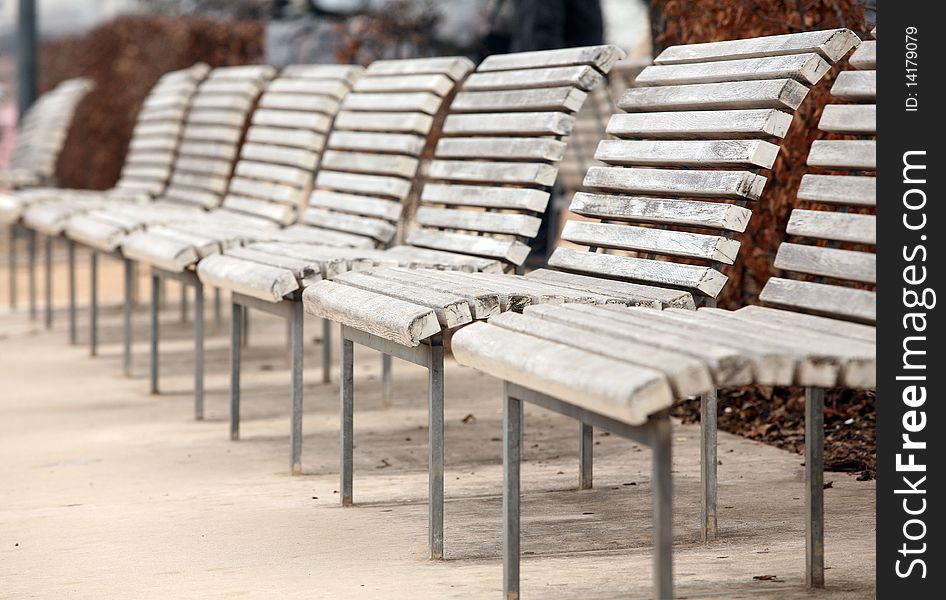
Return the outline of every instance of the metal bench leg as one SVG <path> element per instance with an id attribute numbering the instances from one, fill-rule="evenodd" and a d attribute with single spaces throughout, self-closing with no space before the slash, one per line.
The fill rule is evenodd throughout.
<path id="1" fill-rule="evenodd" d="M 231 303 L 231 332 L 230 355 L 230 373 L 231 377 L 230 388 L 230 438 L 235 441 L 239 439 L 240 418 L 241 370 L 241 360 L 243 329 L 244 319 L 243 314 L 246 309 L 241 304 Z"/>
<path id="2" fill-rule="evenodd" d="M 382 354 L 382 396 L 383 406 L 387 408 L 391 406 L 393 401 L 393 364 L 392 357 L 386 354 Z"/>
<path id="3" fill-rule="evenodd" d="M 584 490 L 593 488 L 593 427 L 584 423 L 580 423 L 579 464 L 579 489 Z"/>
<path id="4" fill-rule="evenodd" d="M 430 557 L 433 561 L 443 559 L 444 493 L 444 367 L 442 337 L 438 335 L 431 339 L 428 372 L 428 408 L 429 430 L 428 452 L 429 500 L 429 541 Z"/>
<path id="5" fill-rule="evenodd" d="M 668 417 L 662 416 L 654 419 L 651 425 L 654 429 L 653 444 L 653 473 L 652 477 L 655 563 L 654 565 L 655 597 L 660 600 L 671 600 L 673 595 L 672 552 L 673 525 L 672 510 L 672 456 L 671 423 Z"/>
<path id="6" fill-rule="evenodd" d="M 824 588 L 824 493 L 823 489 L 824 455 L 824 389 L 807 387 L 805 391 L 805 480 L 807 489 L 806 500 L 806 583 L 809 588 Z"/>
<path id="7" fill-rule="evenodd" d="M 242 326 L 241 343 L 243 348 L 247 348 L 249 341 L 249 335 L 250 319 L 249 310 L 243 310 L 241 311 L 243 322 Z"/>
<path id="8" fill-rule="evenodd" d="M 76 293 L 77 295 L 75 251 L 76 243 L 72 240 L 68 240 L 67 244 L 68 280 L 68 298 L 69 306 L 68 310 L 69 330 L 69 343 L 73 345 L 77 344 L 77 308 Z"/>
<path id="9" fill-rule="evenodd" d="M 53 301 L 53 266 L 52 262 L 54 238 L 51 236 L 46 236 L 45 243 L 44 272 L 44 285 L 45 315 L 45 329 L 50 330 L 53 325 L 53 309 L 52 305 Z"/>
<path id="10" fill-rule="evenodd" d="M 97 286 L 98 276 L 98 254 L 94 251 L 90 253 L 90 299 L 89 352 L 91 357 L 97 356 L 97 350 L 98 340 L 97 336 L 98 314 L 98 290 Z"/>
<path id="11" fill-rule="evenodd" d="M 290 305 L 290 328 L 292 399 L 291 439 L 291 475 L 302 475 L 302 464 L 301 460 L 303 432 L 302 426 L 303 418 L 303 354 L 304 332 L 304 317 L 303 302 L 294 300 Z"/>
<path id="12" fill-rule="evenodd" d="M 353 372 L 354 346 L 352 341 L 342 337 L 341 382 L 341 404 L 340 408 L 341 416 L 340 438 L 341 446 L 341 452 L 340 493 L 342 506 L 353 506 L 353 437 L 354 383 Z"/>
<path id="13" fill-rule="evenodd" d="M 123 261 L 124 281 L 123 326 L 123 369 L 126 377 L 132 377 L 132 352 L 133 330 L 134 286 L 135 281 L 134 270 L 134 263 L 127 259 Z"/>
<path id="14" fill-rule="evenodd" d="M 159 315 L 160 301 L 162 290 L 162 279 L 152 274 L 151 281 L 150 331 L 150 390 L 151 394 L 159 394 L 159 342 L 160 328 Z"/>
<path id="15" fill-rule="evenodd" d="M 717 426 L 717 390 L 700 397 L 701 423 L 701 484 L 702 488 L 701 509 L 701 539 L 705 542 L 715 541 L 718 535 L 717 508 L 718 467 L 717 448 L 718 431 Z"/>
<path id="16" fill-rule="evenodd" d="M 509 396 L 508 391 L 504 389 L 503 446 L 503 509 L 504 531 L 503 554 L 503 597 L 507 600 L 519 600 L 520 547 L 520 470 L 523 416 L 522 401 Z"/>
<path id="17" fill-rule="evenodd" d="M 219 328 L 221 324 L 222 320 L 222 294 L 220 288 L 214 288 L 214 297 L 213 301 L 214 303 L 213 311 L 214 309 L 214 315 L 215 327 Z"/>
<path id="18" fill-rule="evenodd" d="M 182 283 L 180 287 L 180 320 L 182 324 L 187 322 L 189 306 L 188 307 L 189 299 L 187 286 Z"/>
<path id="19" fill-rule="evenodd" d="M 204 420 L 204 394 L 205 324 L 204 287 L 198 282 L 195 286 L 195 308 L 194 317 L 195 345 L 194 398 L 195 420 Z"/>
<path id="20" fill-rule="evenodd" d="M 322 319 L 322 383 L 327 385 L 331 380 L 332 343 L 332 323 L 327 319 Z"/>
<path id="21" fill-rule="evenodd" d="M 18 228 L 16 224 L 11 224 L 9 228 L 8 263 L 9 285 L 9 305 L 11 310 L 16 310 L 18 299 L 17 288 L 17 248 Z"/>
<path id="22" fill-rule="evenodd" d="M 36 266 L 37 254 L 36 239 L 37 235 L 34 230 L 28 230 L 28 266 L 29 270 L 28 275 L 29 309 L 29 316 L 30 320 L 35 320 L 37 316 L 37 301 L 36 278 Z"/>

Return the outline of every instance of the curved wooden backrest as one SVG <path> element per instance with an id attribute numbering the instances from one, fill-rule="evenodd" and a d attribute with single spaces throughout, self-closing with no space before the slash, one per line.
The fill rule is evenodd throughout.
<path id="1" fill-rule="evenodd" d="M 177 156 L 174 162 L 170 181 L 161 198 L 171 202 L 213 209 L 221 204 L 228 184 L 248 116 L 265 84 L 275 75 L 275 69 L 265 64 L 217 68 L 202 82 L 193 98 L 190 110 L 187 115 Z"/>
<path id="2" fill-rule="evenodd" d="M 395 238 L 403 208 L 415 189 L 415 177 L 437 117 L 441 113 L 444 101 L 453 91 L 457 81 L 463 78 L 474 66 L 468 59 L 460 57 L 374 61 L 344 98 L 327 141 L 309 204 L 297 225 L 287 228 L 286 233 L 294 239 L 327 245 L 369 248 L 385 246 Z"/>
<path id="3" fill-rule="evenodd" d="M 224 210 L 264 218 L 283 226 L 295 221 L 304 209 L 327 133 L 339 108 L 340 102 L 364 71 L 360 66 L 340 65 L 292 65 L 284 68 L 267 87 L 251 117 L 251 122 L 223 204 Z"/>
<path id="4" fill-rule="evenodd" d="M 815 140 L 806 162 L 813 170 L 827 173 L 808 173 L 802 178 L 797 200 L 815 205 L 793 210 L 785 233 L 795 239 L 781 243 L 774 266 L 800 277 L 793 279 L 772 277 L 759 295 L 764 303 L 793 310 L 819 314 L 847 320 L 874 323 L 876 319 L 876 223 L 876 93 L 876 41 L 865 41 L 850 58 L 850 63 L 858 70 L 841 72 L 832 89 L 832 96 L 847 103 L 832 104 L 825 107 L 819 126 L 822 131 L 857 138 Z"/>
<path id="5" fill-rule="evenodd" d="M 626 113 L 612 115 L 607 132 L 616 138 L 601 141 L 595 157 L 609 166 L 589 168 L 583 184 L 585 190 L 575 195 L 570 210 L 585 219 L 567 221 L 561 238 L 585 248 L 558 247 L 548 263 L 561 270 L 691 291 L 698 297 L 716 298 L 727 279 L 717 267 L 735 262 L 740 243 L 732 238 L 746 229 L 751 213 L 747 205 L 760 199 L 767 179 L 758 173 L 773 165 L 794 113 L 813 85 L 860 40 L 849 30 L 843 29 L 670 47 L 637 77 L 638 86 L 627 90 L 617 105 Z"/>
<path id="6" fill-rule="evenodd" d="M 625 55 L 617 46 L 602 46 L 488 56 L 466 80 L 451 104 L 426 179 L 407 243 L 414 246 L 500 260 L 509 265 L 522 265 L 530 251 L 527 242 L 537 234 L 541 216 L 546 207 L 575 117 L 589 90 L 600 84 L 614 63 Z"/>
<path id="7" fill-rule="evenodd" d="M 190 107 L 195 92 L 210 70 L 206 64 L 198 63 L 189 68 L 164 74 L 148 94 L 143 102 L 136 118 L 136 123 L 119 179 L 114 189 L 120 192 L 143 193 L 153 196 L 160 194 L 167 184 L 178 147 L 185 117 Z"/>
<path id="8" fill-rule="evenodd" d="M 40 181 L 50 181 L 54 175 L 59 154 L 62 148 L 77 105 L 94 86 L 93 82 L 86 78 L 74 78 L 59 83 L 56 87 L 40 96 L 23 116 L 17 132 L 17 136 L 8 169 L 33 173 Z"/>

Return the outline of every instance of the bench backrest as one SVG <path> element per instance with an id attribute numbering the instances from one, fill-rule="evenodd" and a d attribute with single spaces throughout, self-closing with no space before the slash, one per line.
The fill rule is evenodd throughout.
<path id="1" fill-rule="evenodd" d="M 341 101 L 364 70 L 360 66 L 344 65 L 289 65 L 267 86 L 252 114 L 250 124 L 223 204 L 224 210 L 259 217 L 283 226 L 296 221 L 305 208 L 326 136 L 338 110 Z"/>
<path id="2" fill-rule="evenodd" d="M 577 112 L 589 91 L 603 82 L 605 73 L 625 54 L 615 46 L 601 46 L 489 56 L 465 81 L 452 102 L 426 176 L 426 180 L 406 243 L 413 246 L 499 260 L 508 265 L 521 266 L 529 253 L 528 241 L 537 235 L 541 214 L 545 211 Z"/>
<path id="3" fill-rule="evenodd" d="M 189 68 L 164 74 L 146 96 L 138 112 L 135 125 L 120 176 L 114 189 L 120 192 L 143 193 L 154 197 L 164 190 L 170 176 L 171 169 L 178 147 L 185 119 L 198 86 L 211 69 L 203 63 L 198 63 Z"/>
<path id="4" fill-rule="evenodd" d="M 571 212 L 583 218 L 566 222 L 561 238 L 583 248 L 557 247 L 549 261 L 552 268 L 600 277 L 650 284 L 690 291 L 700 300 L 713 302 L 728 278 L 718 269 L 735 261 L 740 243 L 732 238 L 746 229 L 752 211 L 747 206 L 760 199 L 767 179 L 758 173 L 772 167 L 795 112 L 811 87 L 860 40 L 847 29 L 670 47 L 637 77 L 638 86 L 627 90 L 617 105 L 626 113 L 613 115 L 606 130 L 615 138 L 601 141 L 595 157 L 609 166 L 589 168 L 583 183 L 584 189 L 572 201 Z"/>
<path id="5" fill-rule="evenodd" d="M 876 225 L 876 98 L 876 41 L 866 41 L 851 55 L 850 62 L 857 70 L 840 72 L 832 90 L 833 97 L 846 103 L 826 105 L 819 124 L 820 131 L 844 136 L 848 139 L 826 139 L 814 141 L 807 160 L 810 169 L 827 172 L 805 174 L 799 187 L 798 201 L 814 205 L 793 209 L 786 232 L 793 239 L 780 244 L 774 265 L 799 277 L 794 279 L 771 277 L 760 294 L 760 301 L 779 307 L 861 322 L 874 323 L 876 319 Z"/>
<path id="6" fill-rule="evenodd" d="M 25 113 L 18 128 L 17 134 L 8 169 L 33 173 L 42 181 L 49 182 L 53 179 L 59 154 L 63 146 L 77 106 L 94 85 L 92 81 L 86 78 L 75 78 L 61 82 L 53 89 L 41 95 Z"/>
<path id="7" fill-rule="evenodd" d="M 205 208 L 219 207 L 227 188 L 247 119 L 262 90 L 275 73 L 275 69 L 265 64 L 215 68 L 201 84 L 194 96 L 183 128 L 182 139 L 167 187 L 161 196 L 162 200 Z"/>
<path id="8" fill-rule="evenodd" d="M 468 59 L 460 57 L 439 57 L 414 59 L 374 61 L 341 102 L 341 107 L 325 146 L 314 189 L 298 226 L 292 227 L 286 232 L 300 240 L 335 246 L 370 248 L 386 246 L 395 239 L 405 204 L 409 203 L 417 187 L 416 178 L 423 153 L 428 147 L 437 120 L 441 119 L 445 99 L 451 97 L 456 85 L 474 66 Z"/>

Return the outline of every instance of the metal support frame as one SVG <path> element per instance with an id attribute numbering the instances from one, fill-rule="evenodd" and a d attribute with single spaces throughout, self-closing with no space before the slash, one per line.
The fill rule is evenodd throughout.
<path id="1" fill-rule="evenodd" d="M 583 426 L 600 428 L 651 447 L 653 451 L 652 477 L 654 565 L 654 597 L 663 600 L 673 598 L 672 563 L 672 475 L 671 424 L 666 411 L 652 416 L 645 425 L 633 426 L 590 411 L 558 399 L 507 381 L 504 385 L 504 430 L 503 459 L 504 479 L 503 498 L 504 532 L 503 581 L 504 599 L 514 600 L 519 598 L 520 548 L 520 473 L 523 421 L 522 402 L 529 402 L 581 421 Z"/>
<path id="2" fill-rule="evenodd" d="M 44 300 L 45 304 L 44 325 L 47 330 L 51 330 L 53 325 L 53 251 L 54 237 L 48 234 L 45 239 L 44 258 Z"/>
<path id="3" fill-rule="evenodd" d="M 27 234 L 28 250 L 28 282 L 29 304 L 29 318 L 34 321 L 37 317 L 37 293 L 36 278 L 37 246 L 36 248 L 37 235 L 36 231 L 30 229 Z"/>
<path id="4" fill-rule="evenodd" d="M 68 283 L 68 305 L 69 343 L 73 345 L 77 344 L 77 304 L 76 300 L 77 296 L 76 271 L 76 242 L 68 238 L 67 243 Z"/>
<path id="5" fill-rule="evenodd" d="M 98 274 L 98 253 L 93 250 L 90 254 L 90 290 L 89 325 L 90 329 L 89 338 L 89 354 L 93 357 L 97 356 L 98 336 L 97 337 L 98 305 L 98 290 L 97 286 Z"/>
<path id="6" fill-rule="evenodd" d="M 332 322 L 326 319 L 322 319 L 322 383 L 327 384 L 331 382 L 331 373 L 332 351 L 331 345 L 332 335 Z"/>
<path id="7" fill-rule="evenodd" d="M 700 396 L 701 460 L 701 540 L 705 542 L 711 542 L 716 540 L 718 535 L 718 459 L 717 454 L 718 432 L 718 392 L 714 389 L 711 393 Z"/>
<path id="8" fill-rule="evenodd" d="M 382 358 L 382 399 L 384 407 L 390 407 L 393 402 L 393 365 L 392 356 L 383 353 Z"/>
<path id="9" fill-rule="evenodd" d="M 159 317 L 161 290 L 164 281 L 170 279 L 180 283 L 185 297 L 187 287 L 194 287 L 196 296 L 195 306 L 194 353 L 194 401 L 195 419 L 199 420 L 203 419 L 204 401 L 204 295 L 203 284 L 193 271 L 171 272 L 152 266 L 151 271 L 152 288 L 151 317 L 151 345 L 150 368 L 151 394 L 160 394 L 159 381 L 160 354 L 159 350 L 160 330 L 160 321 Z"/>
<path id="10" fill-rule="evenodd" d="M 820 388 L 805 387 L 805 478 L 806 492 L 806 585 L 811 588 L 825 588 L 824 572 L 824 443 L 824 402 L 825 390 Z"/>
<path id="11" fill-rule="evenodd" d="M 302 471 L 301 455 L 302 451 L 304 340 L 304 309 L 300 296 L 273 303 L 232 291 L 232 313 L 230 354 L 231 358 L 230 413 L 230 431 L 232 440 L 239 440 L 241 388 L 241 356 L 243 341 L 246 336 L 245 326 L 247 309 L 252 308 L 287 319 L 288 325 L 292 388 L 291 397 L 292 408 L 290 434 L 290 466 L 292 475 L 300 475 Z"/>
<path id="12" fill-rule="evenodd" d="M 583 490 L 592 489 L 593 485 L 593 449 L 594 445 L 593 436 L 593 427 L 583 422 L 580 425 L 579 460 L 579 489 Z"/>
<path id="13" fill-rule="evenodd" d="M 132 377 L 132 354 L 133 332 L 133 311 L 135 303 L 135 294 L 136 274 L 135 263 L 127 259 L 123 259 L 124 286 L 123 319 L 123 370 L 126 377 Z"/>
<path id="14" fill-rule="evenodd" d="M 341 331 L 343 352 L 341 386 L 342 471 L 341 478 L 343 506 L 350 506 L 352 502 L 353 458 L 353 379 L 354 359 L 353 344 L 357 343 L 385 354 L 423 367 L 428 369 L 428 518 L 429 555 L 432 560 L 443 559 L 444 479 L 444 370 L 442 333 L 432 336 L 416 347 L 409 347 L 342 324 Z"/>
<path id="15" fill-rule="evenodd" d="M 9 306 L 11 310 L 16 310 L 18 305 L 18 292 L 17 288 L 18 278 L 18 268 L 17 245 L 19 228 L 15 222 L 9 226 L 8 257 L 9 293 Z"/>

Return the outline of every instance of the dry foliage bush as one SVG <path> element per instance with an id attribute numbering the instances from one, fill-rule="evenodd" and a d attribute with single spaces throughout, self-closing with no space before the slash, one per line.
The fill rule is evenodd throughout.
<path id="1" fill-rule="evenodd" d="M 668 46 L 841 27 L 850 28 L 864 39 L 867 35 L 863 7 L 855 0 L 651 0 L 651 21 L 655 55 Z M 752 208 L 754 213 L 747 232 L 739 238 L 742 243 L 738 264 L 722 270 L 731 278 L 718 299 L 720 307 L 735 308 L 754 302 L 768 278 L 776 273 L 773 264 L 778 245 L 784 238 L 785 227 L 794 204 L 799 182 L 805 171 L 805 158 L 812 141 L 817 135 L 817 125 L 824 105 L 830 101 L 831 84 L 842 64 L 831 72 L 813 89 L 797 114 L 773 170 L 765 174 L 769 179 L 762 201 Z"/>
<path id="2" fill-rule="evenodd" d="M 154 16 L 127 16 L 100 25 L 82 36 L 54 39 L 43 44 L 40 55 L 40 90 L 47 90 L 62 80 L 81 75 L 95 80 L 95 89 L 80 103 L 58 164 L 57 175 L 61 185 L 72 188 L 107 189 L 117 181 L 138 108 L 150 89 L 163 73 L 188 67 L 201 60 L 213 67 L 253 63 L 262 61 L 264 28 L 261 21 L 223 21 L 199 17 L 169 18 Z"/>

